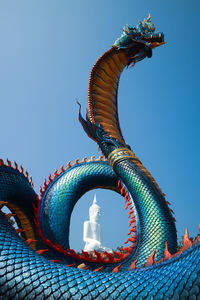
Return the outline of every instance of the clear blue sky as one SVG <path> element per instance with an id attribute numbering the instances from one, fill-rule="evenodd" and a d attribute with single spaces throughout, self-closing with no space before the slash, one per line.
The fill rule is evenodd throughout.
<path id="1" fill-rule="evenodd" d="M 76 97 L 86 109 L 88 79 L 91 68 L 99 56 L 109 48 L 120 35 L 122 27 L 126 24 L 135 25 L 151 12 L 156 29 L 164 33 L 167 44 L 155 50 L 151 59 L 147 59 L 137 64 L 135 68 L 124 72 L 120 81 L 119 96 L 119 113 L 121 125 L 126 141 L 132 148 L 155 178 L 171 203 L 177 220 L 178 236 L 182 236 L 187 226 L 191 235 L 196 235 L 200 221 L 199 176 L 200 163 L 199 154 L 200 145 L 199 138 L 200 126 L 199 115 L 200 111 L 199 92 L 199 28 L 200 1 L 175 0 L 162 1 L 132 0 L 128 1 L 100 0 L 71 1 L 31 0 L 6 1 L 0 0 L 0 94 L 1 112 L 0 125 L 1 129 L 0 156 L 22 164 L 32 176 L 37 193 L 44 179 L 57 168 L 68 161 L 86 156 L 99 155 L 97 145 L 86 136 L 77 120 Z M 102 208 L 102 238 L 105 246 L 114 247 L 122 245 L 128 231 L 127 213 L 124 209 L 123 200 L 114 193 L 97 190 L 97 198 Z M 70 241 L 73 248 L 78 249 L 82 248 L 82 222 L 88 218 L 88 208 L 95 192 L 90 192 L 78 204 L 73 214 Z"/>

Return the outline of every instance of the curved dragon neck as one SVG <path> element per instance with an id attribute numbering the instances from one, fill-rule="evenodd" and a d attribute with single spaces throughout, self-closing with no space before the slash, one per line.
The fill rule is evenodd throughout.
<path id="1" fill-rule="evenodd" d="M 124 144 L 125 143 L 122 135 L 119 123 L 118 116 L 117 103 L 118 87 L 120 76 L 123 70 L 127 65 L 129 61 L 127 54 L 127 50 L 118 50 L 114 48 L 111 48 L 102 55 L 97 61 L 93 67 L 90 74 L 88 92 L 88 107 L 89 117 L 91 122 L 101 124 L 102 128 L 112 137 L 117 139 Z"/>
<path id="2" fill-rule="evenodd" d="M 138 45 L 136 45 L 131 49 L 117 49 L 113 47 L 108 50 L 97 60 L 92 69 L 90 74 L 88 90 L 88 113 L 90 122 L 100 124 L 104 130 L 109 136 L 118 140 L 126 147 L 126 146 L 121 130 L 119 122 L 118 113 L 118 88 L 120 76 L 126 66 L 128 66 L 130 61 L 134 54 L 138 52 Z M 154 179 L 151 175 L 142 164 L 139 160 L 135 160 L 134 162 L 142 173 L 146 175 L 161 195 L 164 196 L 158 185 Z M 101 150 L 106 157 L 111 155 L 113 150 L 115 151 L 115 148 L 109 147 L 108 151 L 104 149 Z M 108 156 L 106 152 L 108 152 Z"/>
<path id="3" fill-rule="evenodd" d="M 165 200 L 164 195 L 151 175 L 142 164 L 132 151 L 127 148 L 121 132 L 118 118 L 117 99 L 118 86 L 120 75 L 124 68 L 129 64 L 131 57 L 138 52 L 138 46 L 136 45 L 130 49 L 122 49 L 118 50 L 112 48 L 103 54 L 97 61 L 92 70 L 90 75 L 88 97 L 88 110 L 90 122 L 101 126 L 108 136 L 121 142 L 125 147 L 120 148 L 116 146 L 105 143 L 101 143 L 101 150 L 108 159 L 115 172 L 128 189 L 134 201 L 139 216 L 140 232 L 139 243 L 135 254 L 137 259 L 139 255 L 139 260 L 138 264 L 142 265 L 151 253 L 156 249 L 156 261 L 162 257 L 165 247 L 167 241 L 171 253 L 176 253 L 177 241 L 176 230 L 172 215 Z"/>

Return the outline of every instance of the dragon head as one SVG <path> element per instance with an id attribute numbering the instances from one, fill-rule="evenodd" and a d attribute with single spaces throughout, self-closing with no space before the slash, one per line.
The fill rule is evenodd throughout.
<path id="1" fill-rule="evenodd" d="M 143 21 L 144 22 L 139 21 L 139 23 L 136 27 L 132 27 L 129 25 L 123 28 L 123 32 L 120 38 L 119 38 L 114 42 L 113 47 L 117 48 L 118 49 L 130 49 L 130 51 L 133 46 L 139 45 L 143 45 L 140 52 L 133 56 L 129 64 L 134 64 L 142 59 L 147 56 L 150 57 L 152 56 L 152 49 L 161 45 L 165 44 L 164 40 L 164 36 L 163 33 L 159 32 L 155 32 L 155 27 L 152 23 L 151 15 L 149 14 L 148 18 Z"/>

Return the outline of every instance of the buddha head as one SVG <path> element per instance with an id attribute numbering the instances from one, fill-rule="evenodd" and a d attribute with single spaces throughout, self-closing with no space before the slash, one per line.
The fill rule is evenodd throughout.
<path id="1" fill-rule="evenodd" d="M 99 205 L 97 205 L 96 195 L 96 193 L 94 197 L 93 204 L 90 206 L 89 211 L 89 218 L 91 222 L 98 222 L 99 218 L 100 220 L 101 213 L 101 209 Z"/>

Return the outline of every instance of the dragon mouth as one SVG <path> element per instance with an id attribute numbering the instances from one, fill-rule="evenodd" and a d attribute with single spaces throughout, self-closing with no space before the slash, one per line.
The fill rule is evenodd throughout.
<path id="1" fill-rule="evenodd" d="M 162 45 L 165 44 L 164 39 L 164 34 L 160 32 L 154 33 L 153 32 L 150 34 L 145 34 L 141 35 L 141 38 L 137 40 L 133 40 L 134 44 L 129 47 L 127 47 L 128 51 L 129 60 L 127 66 L 132 67 L 139 61 L 145 58 L 145 57 L 149 57 L 149 59 L 152 55 L 152 49 L 153 49 Z"/>
<path id="2" fill-rule="evenodd" d="M 160 33 L 156 33 L 151 35 L 147 38 L 144 40 L 151 46 L 149 47 L 154 48 L 162 45 L 165 44 L 164 39 L 164 34 L 159 32 Z"/>

